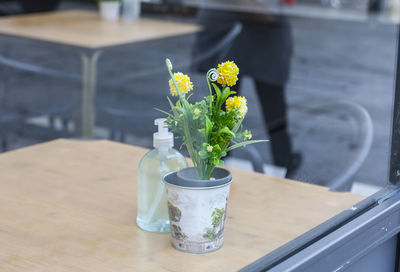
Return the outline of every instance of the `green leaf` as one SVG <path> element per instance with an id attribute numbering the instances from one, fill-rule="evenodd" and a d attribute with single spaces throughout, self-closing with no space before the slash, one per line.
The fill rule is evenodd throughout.
<path id="1" fill-rule="evenodd" d="M 219 130 L 218 129 L 218 133 L 223 133 L 231 135 L 233 137 L 235 137 L 235 134 L 230 130 L 228 130 L 230 129 L 226 127 L 224 128 L 223 128 Z"/>
<path id="2" fill-rule="evenodd" d="M 217 96 L 217 99 L 218 101 L 221 96 L 221 91 L 219 87 L 214 83 L 212 83 L 213 86 Z"/>
<path id="3" fill-rule="evenodd" d="M 239 143 L 235 144 L 231 146 L 226 149 L 227 152 L 237 148 L 240 147 L 245 146 L 249 144 L 253 144 L 263 142 L 267 142 L 270 140 L 252 140 L 250 141 L 246 141 Z"/>
<path id="4" fill-rule="evenodd" d="M 220 148 L 219 144 L 215 144 L 213 148 L 213 151 L 218 154 L 219 153 L 221 152 L 221 148 Z"/>
<path id="5" fill-rule="evenodd" d="M 206 140 L 208 141 L 210 133 L 211 133 L 212 129 L 212 123 L 208 117 L 207 115 L 206 118 Z"/>
<path id="6" fill-rule="evenodd" d="M 222 167 L 224 167 L 224 161 L 223 160 L 219 160 L 219 161 L 218 165 Z"/>
<path id="7" fill-rule="evenodd" d="M 157 108 L 153 108 L 156 110 L 169 116 L 174 117 L 173 115 L 163 110 Z"/>
<path id="8" fill-rule="evenodd" d="M 235 134 L 241 126 L 242 124 L 243 119 L 240 119 L 234 126 L 232 129 L 232 130 Z"/>
<path id="9" fill-rule="evenodd" d="M 234 94 L 236 92 L 230 92 L 230 88 L 228 87 L 227 87 L 223 90 L 222 97 L 222 102 L 224 102 L 230 94 Z"/>
<path id="10" fill-rule="evenodd" d="M 178 111 L 176 110 L 174 105 L 170 98 L 167 96 L 167 99 L 170 105 L 171 109 L 176 117 L 180 116 L 179 115 Z"/>
<path id="11" fill-rule="evenodd" d="M 208 153 L 205 151 L 203 150 L 198 152 L 201 159 L 205 159 L 208 158 Z"/>

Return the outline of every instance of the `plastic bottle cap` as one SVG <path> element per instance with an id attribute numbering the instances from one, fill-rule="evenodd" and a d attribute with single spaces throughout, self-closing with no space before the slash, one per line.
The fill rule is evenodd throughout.
<path id="1" fill-rule="evenodd" d="M 157 118 L 159 119 L 155 119 L 154 124 L 159 127 L 158 128 L 158 132 L 154 133 L 153 136 L 153 146 L 156 148 L 162 147 L 166 147 L 170 148 L 173 147 L 174 143 L 173 137 L 173 133 L 169 132 L 167 127 L 165 123 L 166 119 L 164 118 Z"/>

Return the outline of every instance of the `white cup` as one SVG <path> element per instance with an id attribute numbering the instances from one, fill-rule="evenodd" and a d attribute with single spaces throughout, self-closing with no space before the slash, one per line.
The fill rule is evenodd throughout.
<path id="1" fill-rule="evenodd" d="M 120 2 L 118 1 L 101 1 L 100 3 L 99 1 L 100 14 L 102 19 L 108 21 L 114 21 L 118 20 L 120 11 Z"/>

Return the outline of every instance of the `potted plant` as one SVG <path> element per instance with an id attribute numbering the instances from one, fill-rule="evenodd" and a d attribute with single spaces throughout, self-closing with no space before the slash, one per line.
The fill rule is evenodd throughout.
<path id="1" fill-rule="evenodd" d="M 195 253 L 203 253 L 216 250 L 222 246 L 228 199 L 232 177 L 229 171 L 223 168 L 224 162 L 220 159 L 226 156 L 228 152 L 236 148 L 263 141 L 251 140 L 251 131 L 242 129 L 242 122 L 248 110 L 246 98 L 234 95 L 236 93 L 229 88 L 235 85 L 238 79 L 239 69 L 233 61 L 227 61 L 208 71 L 206 77 L 209 89 L 209 95 L 202 100 L 194 103 L 189 102 L 193 84 L 188 76 L 179 72 L 173 73 L 172 63 L 167 58 L 166 65 L 171 77 L 169 81 L 170 94 L 178 100 L 174 103 L 169 97 L 171 112 L 161 111 L 167 114 L 167 123 L 170 130 L 180 136 L 189 153 L 195 167 L 193 167 L 167 174 L 164 178 L 166 189 L 171 228 L 172 245 L 179 250 Z"/>
<path id="2" fill-rule="evenodd" d="M 98 0 L 100 12 L 100 15 L 103 20 L 110 21 L 114 21 L 118 20 L 120 11 L 120 0 Z"/>

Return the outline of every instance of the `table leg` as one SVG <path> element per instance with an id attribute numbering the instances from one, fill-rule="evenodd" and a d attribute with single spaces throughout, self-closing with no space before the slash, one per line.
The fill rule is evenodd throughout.
<path id="1" fill-rule="evenodd" d="M 81 52 L 82 70 L 82 97 L 81 104 L 80 121 L 77 127 L 77 133 L 81 136 L 87 138 L 92 138 L 94 135 L 95 121 L 96 117 L 95 106 L 96 89 L 97 73 L 97 64 L 98 60 L 101 55 L 102 51 L 96 51 L 94 52 Z"/>

